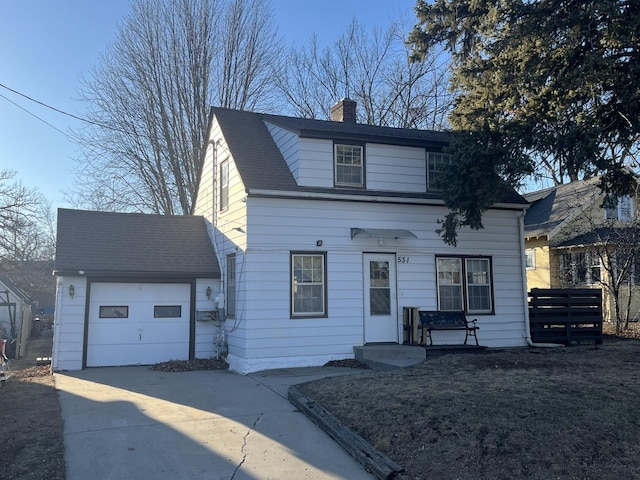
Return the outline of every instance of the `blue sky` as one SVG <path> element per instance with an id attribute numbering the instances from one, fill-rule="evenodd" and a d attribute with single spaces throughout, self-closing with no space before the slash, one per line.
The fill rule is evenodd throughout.
<path id="1" fill-rule="evenodd" d="M 129 10 L 129 0 L 0 0 L 0 83 L 53 107 L 82 117 L 85 107 L 78 99 L 79 79 L 90 71 L 107 45 L 114 41 L 119 24 Z M 72 184 L 78 149 L 63 133 L 81 126 L 80 122 L 29 101 L 18 95 L 0 87 L 0 169 L 8 168 L 17 172 L 16 178 L 29 187 L 36 187 L 57 207 L 68 207 L 61 192 L 70 188 Z M 367 26 L 389 26 L 391 17 L 404 16 L 413 24 L 415 20 L 413 9 L 416 0 L 273 0 L 276 26 L 288 45 L 304 45 L 315 32 L 322 43 L 329 44 L 341 34 L 354 16 Z M 32 115 L 37 116 L 51 125 L 46 124 Z"/>

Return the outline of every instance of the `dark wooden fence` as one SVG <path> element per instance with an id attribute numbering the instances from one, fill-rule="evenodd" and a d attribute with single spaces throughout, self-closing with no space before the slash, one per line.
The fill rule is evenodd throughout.
<path id="1" fill-rule="evenodd" d="M 602 291 L 598 289 L 536 289 L 529 291 L 529 317 L 532 341 L 538 343 L 559 343 L 568 345 L 574 342 L 594 341 L 597 345 L 602 343 Z"/>

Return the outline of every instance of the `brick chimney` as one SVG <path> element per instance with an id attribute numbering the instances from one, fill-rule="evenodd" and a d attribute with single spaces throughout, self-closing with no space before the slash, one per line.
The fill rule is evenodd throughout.
<path id="1" fill-rule="evenodd" d="M 330 117 L 332 121 L 336 121 L 348 123 L 356 123 L 356 110 L 357 102 L 354 101 L 347 98 L 344 98 L 331 107 L 330 112 Z"/>

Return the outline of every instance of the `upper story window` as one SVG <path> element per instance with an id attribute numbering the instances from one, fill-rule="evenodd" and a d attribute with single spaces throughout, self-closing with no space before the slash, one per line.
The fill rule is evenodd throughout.
<path id="1" fill-rule="evenodd" d="M 443 153 L 427 152 L 426 156 L 427 166 L 427 191 L 437 191 L 443 189 L 439 183 L 441 181 L 445 167 L 451 162 L 451 155 Z"/>
<path id="2" fill-rule="evenodd" d="M 535 270 L 536 268 L 536 259 L 535 250 L 533 249 L 526 249 L 525 253 L 526 267 L 527 270 Z"/>
<path id="3" fill-rule="evenodd" d="M 228 160 L 224 160 L 220 165 L 219 184 L 219 210 L 221 211 L 227 209 L 229 205 L 229 164 Z"/>
<path id="4" fill-rule="evenodd" d="M 335 185 L 339 186 L 360 187 L 364 187 L 364 146 L 352 145 L 336 144 L 334 148 L 335 154 Z"/>
<path id="5" fill-rule="evenodd" d="M 605 219 L 609 220 L 630 221 L 632 220 L 634 215 L 633 208 L 633 202 L 631 196 L 624 196 L 617 199 L 609 196 L 605 200 L 604 204 L 605 210 Z"/>

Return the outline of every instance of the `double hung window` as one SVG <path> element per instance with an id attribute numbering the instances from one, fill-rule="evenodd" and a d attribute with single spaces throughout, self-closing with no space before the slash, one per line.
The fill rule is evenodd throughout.
<path id="1" fill-rule="evenodd" d="M 427 191 L 437 191 L 442 190 L 442 180 L 444 171 L 451 161 L 451 157 L 449 154 L 432 152 L 426 152 L 427 172 Z"/>
<path id="2" fill-rule="evenodd" d="M 327 315 L 326 293 L 327 289 L 326 274 L 326 254 L 322 253 L 307 253 L 301 252 L 291 254 L 291 313 L 292 317 L 306 316 L 309 317 L 323 317 Z"/>
<path id="3" fill-rule="evenodd" d="M 236 313 L 236 254 L 231 254 L 227 256 L 226 287 L 226 316 L 234 318 Z"/>
<path id="4" fill-rule="evenodd" d="M 364 183 L 364 147 L 360 145 L 350 145 L 336 144 L 334 148 L 335 150 L 335 184 L 338 186 L 363 187 Z"/>
<path id="5" fill-rule="evenodd" d="M 229 164 L 228 160 L 224 160 L 220 165 L 219 182 L 219 210 L 221 211 L 227 209 L 229 205 Z"/>
<path id="6" fill-rule="evenodd" d="M 489 258 L 461 257 L 436 257 L 438 296 L 438 308 L 442 311 L 465 311 L 471 313 L 492 313 L 493 309 L 492 292 L 491 263 Z"/>

